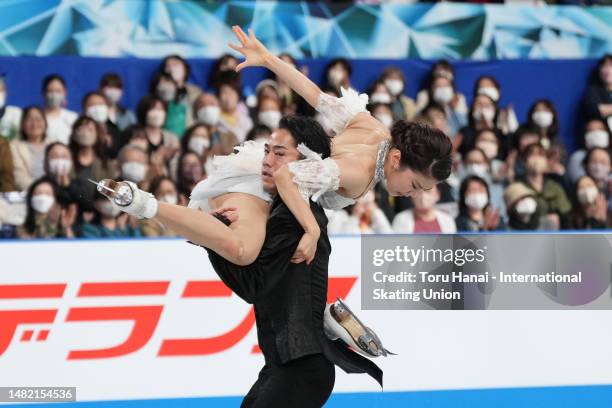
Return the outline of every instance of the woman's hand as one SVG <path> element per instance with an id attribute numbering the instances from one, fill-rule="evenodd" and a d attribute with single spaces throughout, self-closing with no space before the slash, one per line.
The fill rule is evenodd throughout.
<path id="1" fill-rule="evenodd" d="M 239 71 L 247 67 L 252 66 L 256 67 L 261 66 L 265 66 L 266 62 L 266 59 L 270 53 L 265 47 L 254 35 L 252 28 L 249 29 L 249 36 L 238 26 L 233 26 L 232 29 L 241 44 L 241 46 L 229 43 L 229 47 L 241 53 L 246 59 L 236 67 L 235 71 Z"/>
<path id="2" fill-rule="evenodd" d="M 306 261 L 307 264 L 310 264 L 314 258 L 316 252 L 317 244 L 320 234 L 320 230 L 317 229 L 316 231 L 307 231 L 303 236 L 300 241 L 296 250 L 291 259 L 291 262 L 297 264 Z"/>

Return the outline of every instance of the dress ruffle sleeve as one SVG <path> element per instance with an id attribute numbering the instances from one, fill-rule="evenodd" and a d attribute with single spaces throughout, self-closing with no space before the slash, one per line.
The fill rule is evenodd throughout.
<path id="1" fill-rule="evenodd" d="M 353 119 L 355 115 L 361 112 L 368 112 L 366 108 L 368 101 L 368 95 L 364 93 L 359 95 L 354 89 L 350 89 L 341 88 L 341 97 L 335 97 L 324 93 L 320 93 L 316 109 L 324 118 L 330 129 L 334 131 L 336 135 L 342 132 L 349 122 Z"/>

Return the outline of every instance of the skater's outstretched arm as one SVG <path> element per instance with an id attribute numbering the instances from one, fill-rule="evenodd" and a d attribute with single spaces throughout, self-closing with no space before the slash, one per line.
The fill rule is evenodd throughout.
<path id="1" fill-rule="evenodd" d="M 321 92 L 320 88 L 307 77 L 294 67 L 280 59 L 269 51 L 255 36 L 252 29 L 249 29 L 249 36 L 238 26 L 234 26 L 233 30 L 241 45 L 229 44 L 231 48 L 241 53 L 247 59 L 236 67 L 237 72 L 246 67 L 264 67 L 272 71 L 292 89 L 305 99 L 311 106 L 316 108 L 318 103 Z"/>

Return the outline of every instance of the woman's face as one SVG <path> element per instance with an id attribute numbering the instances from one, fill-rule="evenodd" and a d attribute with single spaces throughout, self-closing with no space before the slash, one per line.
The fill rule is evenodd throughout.
<path id="1" fill-rule="evenodd" d="M 485 131 L 480 133 L 477 137 L 475 143 L 475 147 L 479 148 L 484 151 L 488 159 L 490 160 L 498 156 L 498 142 L 497 138 L 493 132 L 489 131 Z"/>
<path id="2" fill-rule="evenodd" d="M 24 128 L 23 129 L 27 139 L 30 142 L 36 142 L 41 141 L 43 137 L 46 130 L 45 120 L 41 112 L 37 108 L 29 110 L 25 119 L 23 123 Z"/>
<path id="3" fill-rule="evenodd" d="M 400 155 L 398 149 L 393 149 L 390 153 L 390 161 L 391 169 L 386 176 L 387 184 L 387 189 L 391 196 L 399 196 L 412 197 L 417 192 L 423 190 L 431 190 L 437 183 L 437 179 L 419 172 L 414 171 L 407 167 L 401 167 L 399 164 Z"/>
<path id="4" fill-rule="evenodd" d="M 610 159 L 610 155 L 603 149 L 597 149 L 592 153 L 590 157 L 589 164 L 596 164 L 603 167 L 607 168 L 609 173 L 611 164 Z"/>
<path id="5" fill-rule="evenodd" d="M 41 195 L 48 195 L 53 197 L 54 195 L 53 189 L 49 183 L 41 183 L 35 187 L 32 193 L 32 196 Z"/>
<path id="6" fill-rule="evenodd" d="M 235 57 L 231 56 L 226 56 L 221 62 L 219 65 L 219 71 L 223 71 L 234 70 L 238 64 L 238 60 Z"/>
<path id="7" fill-rule="evenodd" d="M 490 78 L 485 77 L 483 78 L 482 78 L 478 81 L 477 88 L 497 88 L 495 84 Z"/>
<path id="8" fill-rule="evenodd" d="M 436 78 L 435 78 L 432 84 L 432 90 L 435 91 L 435 89 L 439 88 L 452 87 L 452 82 L 447 78 L 442 77 L 438 77 Z"/>
<path id="9" fill-rule="evenodd" d="M 612 59 L 608 57 L 602 65 L 599 72 L 602 82 L 608 86 L 608 88 L 612 87 Z"/>
<path id="10" fill-rule="evenodd" d="M 542 111 L 546 112 L 550 112 L 552 113 L 550 109 L 547 106 L 547 105 L 542 102 L 538 102 L 535 107 L 534 110 L 534 112 L 538 112 Z"/>
<path id="11" fill-rule="evenodd" d="M 481 183 L 475 180 L 473 180 L 469 182 L 467 187 L 465 193 L 466 196 L 470 194 L 484 193 L 485 195 L 487 192 L 485 186 Z"/>
<path id="12" fill-rule="evenodd" d="M 492 100 L 488 97 L 481 95 L 477 95 L 474 101 L 474 110 L 492 109 L 494 110 L 495 109 L 495 105 Z"/>
<path id="13" fill-rule="evenodd" d="M 235 89 L 228 85 L 222 85 L 219 92 L 219 101 L 222 111 L 228 113 L 233 113 L 236 109 L 239 100 L 239 96 Z"/>
<path id="14" fill-rule="evenodd" d="M 482 152 L 478 150 L 474 149 L 468 152 L 465 157 L 464 161 L 464 165 L 467 166 L 471 166 L 475 165 L 486 166 L 488 167 L 488 162 L 486 156 L 484 156 L 483 152 Z"/>
<path id="15" fill-rule="evenodd" d="M 604 122 L 598 119 L 594 119 L 596 120 L 592 120 L 588 121 L 585 127 L 586 132 L 584 133 L 597 130 L 607 130 L 605 125 Z"/>
<path id="16" fill-rule="evenodd" d="M 181 165 L 181 170 L 184 178 L 192 182 L 196 182 L 203 178 L 203 169 L 199 159 L 196 154 L 186 154 L 183 158 Z"/>
<path id="17" fill-rule="evenodd" d="M 155 193 L 155 197 L 159 199 L 163 197 L 170 196 L 174 195 L 175 197 L 177 195 L 177 191 L 175 186 L 174 183 L 169 180 L 163 180 L 160 184 L 156 192 Z"/>
<path id="18" fill-rule="evenodd" d="M 63 145 L 58 144 L 49 150 L 48 155 L 48 161 L 58 159 L 72 160 L 70 151 L 68 147 Z"/>
<path id="19" fill-rule="evenodd" d="M 66 94 L 66 90 L 64 86 L 59 80 L 55 79 L 48 83 L 46 90 L 45 88 L 45 93 L 56 93 L 61 94 L 65 96 Z"/>

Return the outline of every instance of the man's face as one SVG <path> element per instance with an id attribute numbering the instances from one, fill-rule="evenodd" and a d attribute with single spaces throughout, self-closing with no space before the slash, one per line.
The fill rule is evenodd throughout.
<path id="1" fill-rule="evenodd" d="M 271 194 L 276 194 L 276 187 L 273 176 L 274 172 L 280 168 L 285 164 L 298 160 L 301 154 L 297 151 L 294 139 L 288 130 L 284 129 L 279 129 L 272 133 L 265 145 L 265 153 L 262 168 L 262 179 L 264 190 Z"/>

